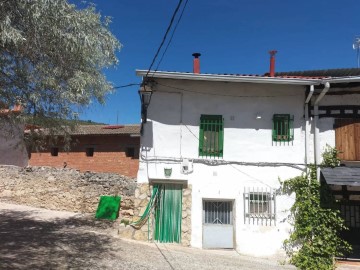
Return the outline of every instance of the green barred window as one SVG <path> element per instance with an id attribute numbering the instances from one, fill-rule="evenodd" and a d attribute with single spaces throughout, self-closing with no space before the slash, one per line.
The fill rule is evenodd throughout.
<path id="1" fill-rule="evenodd" d="M 223 119 L 221 115 L 201 115 L 200 122 L 199 148 L 199 156 L 212 157 L 223 157 L 223 146 L 224 134 Z"/>
<path id="2" fill-rule="evenodd" d="M 274 114 L 273 117 L 273 129 L 272 138 L 274 142 L 288 142 L 293 141 L 294 137 L 294 133 L 293 126 L 294 117 L 289 115 L 290 114 Z"/>

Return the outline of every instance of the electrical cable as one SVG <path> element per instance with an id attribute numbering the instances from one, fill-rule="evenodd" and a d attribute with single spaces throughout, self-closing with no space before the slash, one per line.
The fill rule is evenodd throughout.
<path id="1" fill-rule="evenodd" d="M 171 28 L 177 13 L 178 12 L 183 0 L 179 0 L 179 2 L 176 8 L 173 13 L 172 17 L 166 31 L 160 44 L 153 59 L 145 76 L 145 78 L 147 78 L 149 73 L 157 58 L 163 45 L 164 44 L 168 34 Z"/>
<path id="2" fill-rule="evenodd" d="M 176 24 L 172 32 L 172 34 L 162 55 L 157 65 L 153 74 L 156 73 L 166 53 L 171 43 L 175 33 L 180 21 L 181 21 L 182 17 L 188 2 L 188 0 L 186 0 L 185 4 L 184 5 L 180 15 Z"/>
<path id="3" fill-rule="evenodd" d="M 138 83 L 132 83 L 128 84 L 119 86 L 115 86 L 111 88 L 113 89 L 117 89 L 129 87 L 137 85 L 139 86 L 142 84 Z"/>

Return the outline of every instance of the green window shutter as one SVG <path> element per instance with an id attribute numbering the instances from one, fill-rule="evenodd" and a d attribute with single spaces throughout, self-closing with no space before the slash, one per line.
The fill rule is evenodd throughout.
<path id="1" fill-rule="evenodd" d="M 273 117 L 273 121 L 272 140 L 275 142 L 288 142 L 293 141 L 294 137 L 294 130 L 293 126 L 294 116 L 290 116 L 289 114 L 274 114 Z"/>
<path id="2" fill-rule="evenodd" d="M 223 155 L 224 126 L 223 119 L 221 115 L 201 115 L 200 121 L 199 136 L 199 156 L 210 157 L 222 157 Z"/>

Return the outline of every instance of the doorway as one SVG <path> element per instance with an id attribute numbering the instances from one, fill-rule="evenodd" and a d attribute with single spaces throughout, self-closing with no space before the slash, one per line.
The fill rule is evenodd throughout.
<path id="1" fill-rule="evenodd" d="M 203 248 L 216 248 L 233 249 L 234 247 L 233 205 L 233 201 L 221 201 L 203 200 Z"/>

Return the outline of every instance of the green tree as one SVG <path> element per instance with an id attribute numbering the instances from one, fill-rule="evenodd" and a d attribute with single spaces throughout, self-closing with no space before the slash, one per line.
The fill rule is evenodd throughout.
<path id="1" fill-rule="evenodd" d="M 22 114 L 8 114 L 5 121 L 0 120 L 0 124 L 4 124 L 24 122 L 47 128 L 50 133 L 59 133 L 59 129 L 72 121 L 62 121 L 66 119 L 76 119 L 78 110 L 95 100 L 104 104 L 106 94 L 112 91 L 112 85 L 106 79 L 103 73 L 103 69 L 118 64 L 116 53 L 122 46 L 109 29 L 110 18 L 102 16 L 97 12 L 94 5 L 89 5 L 81 9 L 65 0 L 0 0 L 0 109 L 5 109 L 16 104 L 21 104 L 23 108 Z"/>

